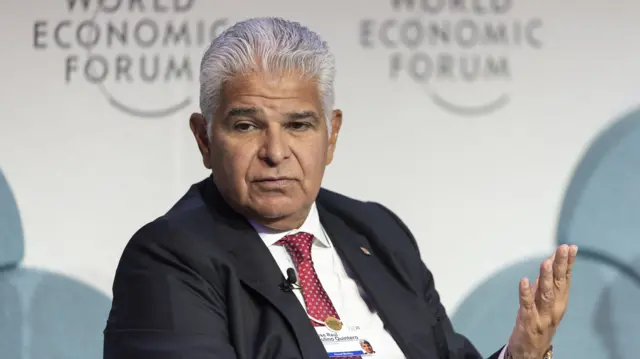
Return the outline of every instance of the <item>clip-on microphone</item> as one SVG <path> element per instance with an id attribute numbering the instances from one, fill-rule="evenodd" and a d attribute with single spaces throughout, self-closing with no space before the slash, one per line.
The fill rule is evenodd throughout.
<path id="1" fill-rule="evenodd" d="M 297 280 L 297 276 L 295 270 L 292 268 L 288 268 L 286 272 L 287 272 L 287 277 L 284 282 L 280 285 L 280 289 L 285 292 L 290 292 L 294 289 L 298 289 L 300 287 L 296 285 Z"/>

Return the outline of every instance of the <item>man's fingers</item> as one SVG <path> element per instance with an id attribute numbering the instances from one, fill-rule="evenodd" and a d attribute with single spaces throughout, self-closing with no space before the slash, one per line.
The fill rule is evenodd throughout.
<path id="1" fill-rule="evenodd" d="M 576 245 L 572 245 L 569 247 L 568 254 L 568 259 L 566 276 L 569 281 L 571 278 L 571 274 L 578 251 L 578 247 Z"/>
<path id="2" fill-rule="evenodd" d="M 527 311 L 531 311 L 534 309 L 535 303 L 534 297 L 533 297 L 530 283 L 527 277 L 520 280 L 519 291 L 519 299 L 521 308 Z"/>
<path id="3" fill-rule="evenodd" d="M 535 298 L 535 305 L 541 315 L 551 315 L 551 312 L 555 298 L 553 268 L 553 258 L 549 258 L 542 262 L 540 269 L 539 283 Z"/>
<path id="4" fill-rule="evenodd" d="M 520 309 L 518 312 L 518 319 L 524 324 L 528 324 L 532 322 L 535 314 L 535 301 L 529 280 L 526 278 L 522 278 L 519 283 L 519 297 Z"/>
<path id="5" fill-rule="evenodd" d="M 539 278 L 539 275 L 536 279 L 535 283 L 532 286 L 531 284 L 532 297 L 535 298 L 538 289 L 539 283 L 540 276 Z"/>
<path id="6" fill-rule="evenodd" d="M 568 267 L 569 250 L 569 246 L 563 244 L 556 249 L 555 256 L 553 263 L 553 274 L 554 286 L 556 291 L 564 292 L 566 288 L 567 271 Z"/>

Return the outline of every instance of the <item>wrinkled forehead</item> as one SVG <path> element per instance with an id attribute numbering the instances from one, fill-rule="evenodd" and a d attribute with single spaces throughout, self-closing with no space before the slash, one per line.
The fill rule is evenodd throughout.
<path id="1" fill-rule="evenodd" d="M 320 93 L 317 79 L 306 76 L 298 71 L 274 72 L 252 71 L 230 77 L 223 85 L 222 92 L 222 107 L 233 106 L 239 102 L 256 102 L 260 103 L 277 102 L 282 106 L 301 107 L 300 110 L 315 110 L 320 114 L 322 107 L 322 98 Z"/>

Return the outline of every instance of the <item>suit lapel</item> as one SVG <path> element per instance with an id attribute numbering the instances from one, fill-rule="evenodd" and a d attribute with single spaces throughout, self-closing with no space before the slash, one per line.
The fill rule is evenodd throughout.
<path id="1" fill-rule="evenodd" d="M 221 244 L 226 247 L 233 265 L 236 270 L 239 280 L 252 290 L 266 299 L 272 306 L 276 308 L 289 323 L 296 338 L 304 359 L 326 359 L 327 354 L 304 310 L 293 292 L 283 292 L 280 287 L 284 280 L 282 273 L 267 247 L 253 228 L 245 219 L 230 208 L 222 198 L 211 180 L 205 182 L 203 196 L 208 207 L 212 210 L 212 214 L 216 217 L 214 235 L 218 238 L 222 238 Z"/>
<path id="2" fill-rule="evenodd" d="M 377 311 L 385 326 L 407 358 L 424 358 L 426 353 L 433 353 L 433 348 L 429 345 L 430 341 L 421 338 L 432 338 L 431 328 L 435 322 L 431 316 L 424 312 L 424 305 L 415 293 L 411 291 L 392 275 L 392 271 L 383 264 L 386 260 L 373 251 L 369 239 L 346 224 L 340 217 L 318 204 L 318 208 L 322 224 L 332 240 L 345 267 L 349 268 Z M 416 324 L 416 318 L 426 318 L 426 322 Z M 376 237 L 370 240 L 381 240 Z"/>
<path id="3" fill-rule="evenodd" d="M 265 298 L 278 310 L 289 323 L 296 338 L 304 358 L 321 358 L 326 359 L 327 354 L 305 312 L 294 293 L 290 292 L 284 292 L 279 288 L 285 279 L 268 249 L 254 230 L 250 226 L 244 230 L 230 232 L 223 238 L 228 238 L 232 245 L 229 251 L 235 262 L 238 278 L 247 286 Z"/>

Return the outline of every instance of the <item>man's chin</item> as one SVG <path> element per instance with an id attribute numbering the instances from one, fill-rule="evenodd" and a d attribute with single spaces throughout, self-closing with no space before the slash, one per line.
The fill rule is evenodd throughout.
<path id="1" fill-rule="evenodd" d="M 269 205 L 263 205 L 254 209 L 255 213 L 262 218 L 272 220 L 276 220 L 282 218 L 288 217 L 297 212 L 289 206 L 275 205 L 267 206 Z"/>
<path id="2" fill-rule="evenodd" d="M 303 219 L 307 217 L 309 208 L 305 208 L 297 201 L 293 201 L 287 198 L 272 198 L 268 200 L 263 200 L 256 204 L 252 209 L 253 215 L 259 218 L 264 224 L 268 226 L 280 221 L 289 222 L 295 222 Z"/>

